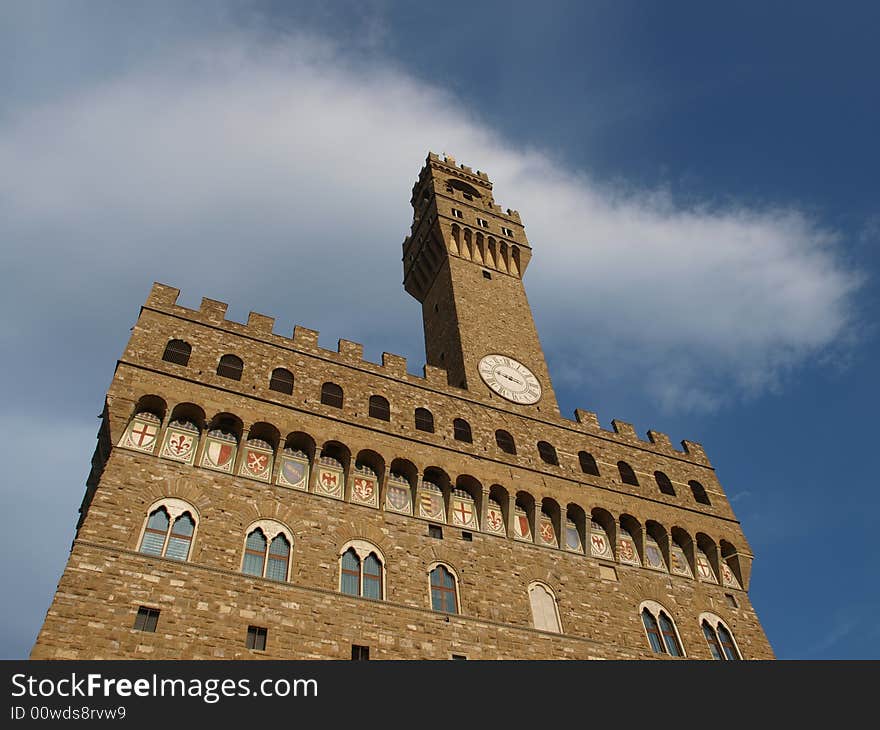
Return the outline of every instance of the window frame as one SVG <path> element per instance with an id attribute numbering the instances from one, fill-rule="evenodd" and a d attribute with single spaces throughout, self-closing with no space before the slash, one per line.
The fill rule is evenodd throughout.
<path id="1" fill-rule="evenodd" d="M 533 629 L 547 633 L 563 634 L 564 633 L 561 621 L 561 616 L 559 611 L 558 600 L 555 592 L 549 585 L 542 581 L 532 581 L 527 588 L 527 593 L 529 600 Z M 533 590 L 538 588 L 543 589 L 547 595 L 551 598 L 555 617 L 556 629 L 539 628 L 536 621 L 534 604 L 532 602 L 532 594 Z"/>
<path id="2" fill-rule="evenodd" d="M 185 340 L 177 338 L 172 338 L 166 343 L 162 357 L 162 361 L 182 366 L 183 367 L 188 367 L 192 352 L 192 346 Z M 172 347 L 175 343 L 180 343 L 186 346 L 186 351 L 185 358 L 181 358 L 183 362 L 171 358 L 175 355 L 181 355 L 184 351 L 181 349 L 176 349 Z"/>
<path id="3" fill-rule="evenodd" d="M 368 541 L 356 538 L 345 543 L 338 552 L 339 575 L 337 589 L 339 593 L 346 596 L 363 598 L 374 601 L 386 601 L 386 585 L 387 565 L 384 553 L 379 547 Z M 365 595 L 366 572 L 364 567 L 370 555 L 374 555 L 379 565 L 379 598 Z M 343 574 L 355 575 L 354 571 L 347 571 L 343 566 L 343 559 L 348 552 L 353 552 L 358 561 L 357 578 L 358 593 L 354 594 L 343 591 L 342 582 Z"/>
<path id="4" fill-rule="evenodd" d="M 428 567 L 428 599 L 430 609 L 434 612 L 448 615 L 461 615 L 461 610 L 459 580 L 458 573 L 449 563 L 441 561 L 435 561 Z M 444 610 L 443 608 L 435 608 L 434 601 L 434 593 L 435 589 L 446 595 L 451 590 L 455 608 L 452 612 Z M 441 568 L 452 577 L 453 584 L 451 588 L 441 585 L 435 586 L 433 580 L 433 574 Z"/>
<path id="5" fill-rule="evenodd" d="M 293 374 L 289 369 L 282 367 L 276 367 L 271 372 L 268 386 L 269 390 L 289 395 L 293 394 L 295 383 L 295 378 Z M 285 373 L 284 379 L 279 379 L 275 374 L 280 372 L 281 373 Z M 284 384 L 284 388 L 273 387 L 273 384 L 280 384 L 278 383 Z M 287 375 L 290 378 L 289 383 L 286 379 Z"/>
<path id="6" fill-rule="evenodd" d="M 159 557 L 182 562 L 189 562 L 193 554 L 200 521 L 199 513 L 190 503 L 178 498 L 164 498 L 154 502 L 148 507 L 136 545 L 136 552 L 142 555 L 150 557 Z M 186 558 L 182 559 L 167 556 L 167 549 L 174 526 L 178 519 L 188 513 L 194 524 L 193 531 L 189 541 L 189 546 Z M 157 554 L 142 551 L 144 538 L 147 532 L 158 533 L 158 531 L 148 527 L 150 518 L 158 509 L 164 509 L 169 520 L 169 524 L 164 536 L 161 552 Z"/>
<path id="7" fill-rule="evenodd" d="M 714 636 L 717 643 L 717 647 L 721 653 L 720 659 L 726 661 L 743 661 L 743 655 L 739 647 L 734 634 L 727 623 L 719 616 L 711 612 L 702 612 L 698 617 L 698 623 L 702 630 L 704 624 L 708 625 Z M 722 638 L 718 628 L 722 628 L 730 639 L 729 645 Z M 728 649 L 732 649 L 734 656 L 731 657 Z M 703 629 L 704 638 L 706 636 Z"/>
<path id="8" fill-rule="evenodd" d="M 261 519 L 250 524 L 243 532 L 241 559 L 239 563 L 239 572 L 248 577 L 286 583 L 290 582 L 290 578 L 293 562 L 295 544 L 292 531 L 285 525 L 275 520 L 267 519 Z M 279 535 L 283 535 L 288 545 L 287 563 L 284 579 L 278 579 L 267 576 L 271 546 L 273 541 Z M 262 555 L 262 569 L 260 575 L 244 572 L 245 557 L 249 553 L 256 555 L 256 551 L 249 550 L 247 546 L 248 537 L 257 529 L 261 530 L 266 542 L 266 548 Z"/>
<path id="9" fill-rule="evenodd" d="M 455 418 L 453 421 L 453 434 L 454 440 L 464 443 L 473 443 L 473 432 L 470 423 L 466 420 L 462 418 Z M 467 438 L 462 438 L 460 434 L 464 433 L 463 429 L 466 429 Z"/>
<path id="10" fill-rule="evenodd" d="M 435 433 L 435 423 L 433 413 L 428 409 L 423 407 L 419 407 L 414 410 L 414 425 L 415 429 L 426 433 Z M 430 424 L 430 428 L 422 428 L 422 425 Z M 427 417 L 423 415 L 427 413 Z"/>
<path id="11" fill-rule="evenodd" d="M 661 604 L 652 600 L 646 600 L 639 605 L 638 610 L 644 632 L 650 649 L 653 653 L 677 659 L 684 658 L 688 656 L 675 621 L 671 613 Z M 651 632 L 645 620 L 645 611 L 651 616 L 656 627 L 659 641 L 662 651 L 657 651 L 651 637 Z M 670 652 L 667 637 L 671 638 L 678 652 L 677 655 Z M 671 632 L 664 630 L 663 617 L 667 619 L 672 630 Z"/>
<path id="12" fill-rule="evenodd" d="M 377 394 L 369 395 L 368 410 L 369 417 L 387 422 L 391 421 L 391 412 L 390 403 L 386 397 Z"/>
<path id="13" fill-rule="evenodd" d="M 342 409 L 344 405 L 344 389 L 336 383 L 331 381 L 326 381 L 321 385 L 320 398 L 320 403 L 327 406 Z M 330 386 L 339 390 L 338 394 L 334 393 L 332 395 L 328 394 L 326 390 Z M 334 401 L 338 396 L 338 404 Z M 332 400 L 335 402 L 328 402 Z"/>
<path id="14" fill-rule="evenodd" d="M 244 369 L 244 363 L 243 359 L 232 353 L 226 353 L 219 358 L 216 370 L 216 375 L 228 379 L 238 382 L 242 380 Z M 237 370 L 237 377 L 226 373 L 231 373 Z M 234 365 L 231 361 L 234 359 L 240 365 Z M 227 372 L 220 372 L 224 370 Z"/>

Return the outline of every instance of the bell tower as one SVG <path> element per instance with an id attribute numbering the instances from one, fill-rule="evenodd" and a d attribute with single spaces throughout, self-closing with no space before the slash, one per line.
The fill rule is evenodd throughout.
<path id="1" fill-rule="evenodd" d="M 559 413 L 547 367 L 522 281 L 532 253 L 518 212 L 494 204 L 491 182 L 486 174 L 458 164 L 449 156 L 430 153 L 411 192 L 414 215 L 410 234 L 403 243 L 404 286 L 407 291 L 422 304 L 427 363 L 447 370 L 449 384 L 466 389 L 504 407 L 521 412 Z"/>

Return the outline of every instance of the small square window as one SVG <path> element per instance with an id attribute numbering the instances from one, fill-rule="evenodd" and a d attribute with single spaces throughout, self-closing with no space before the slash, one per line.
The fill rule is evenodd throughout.
<path id="1" fill-rule="evenodd" d="M 504 227 L 501 228 L 503 235 L 508 236 L 506 237 L 512 238 L 514 237 L 514 233 L 511 229 Z"/>
<path id="2" fill-rule="evenodd" d="M 490 223 L 486 220 L 481 218 L 477 218 L 477 224 L 484 228 L 488 228 Z"/>
<path id="3" fill-rule="evenodd" d="M 442 527 L 438 525 L 428 525 L 428 536 L 435 539 L 443 539 Z"/>
<path id="4" fill-rule="evenodd" d="M 452 654 L 451 660 L 467 660 L 467 656 L 460 654 Z"/>
<path id="5" fill-rule="evenodd" d="M 738 603 L 736 599 L 733 595 L 729 593 L 725 593 L 725 598 L 729 606 L 733 608 L 739 608 Z"/>
<path id="6" fill-rule="evenodd" d="M 265 650 L 267 637 L 267 629 L 263 627 L 248 626 L 246 648 L 254 650 L 263 651 Z"/>
<path id="7" fill-rule="evenodd" d="M 155 632 L 157 627 L 158 618 L 161 612 L 157 609 L 140 606 L 137 613 L 133 628 L 140 631 L 147 632 Z"/>
<path id="8" fill-rule="evenodd" d="M 451 208 L 452 215 L 457 218 L 461 219 L 463 218 L 463 214 L 460 210 L 453 208 Z"/>
<path id="9" fill-rule="evenodd" d="M 351 650 L 351 659 L 354 661 L 364 661 L 369 660 L 369 646 L 352 645 Z"/>
<path id="10" fill-rule="evenodd" d="M 488 280 L 491 280 L 491 274 L 489 271 L 483 270 L 482 273 L 483 277 Z"/>
<path id="11" fill-rule="evenodd" d="M 471 541 L 473 540 L 473 536 L 471 532 L 467 531 L 462 531 L 461 536 L 464 541 Z"/>

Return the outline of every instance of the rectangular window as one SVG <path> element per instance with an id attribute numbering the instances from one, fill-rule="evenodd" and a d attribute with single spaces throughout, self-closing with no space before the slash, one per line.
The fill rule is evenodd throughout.
<path id="1" fill-rule="evenodd" d="M 354 661 L 364 661 L 369 660 L 369 646 L 352 645 L 351 658 Z"/>
<path id="2" fill-rule="evenodd" d="M 453 208 L 451 208 L 452 215 L 455 217 L 460 219 L 463 218 L 463 214 L 460 210 Z"/>
<path id="3" fill-rule="evenodd" d="M 254 650 L 263 651 L 265 650 L 267 637 L 267 629 L 263 627 L 248 626 L 246 648 Z"/>
<path id="4" fill-rule="evenodd" d="M 484 228 L 489 228 L 489 222 L 486 220 L 478 217 L 476 220 L 477 220 L 478 225 L 479 225 Z"/>
<path id="5" fill-rule="evenodd" d="M 156 609 L 140 606 L 137 613 L 133 628 L 140 631 L 147 632 L 156 632 L 158 619 L 160 611 Z"/>
<path id="6" fill-rule="evenodd" d="M 467 660 L 467 656 L 459 654 L 452 654 L 451 660 Z"/>
<path id="7" fill-rule="evenodd" d="M 472 541 L 473 539 L 472 533 L 468 531 L 462 531 L 461 536 L 464 541 Z"/>
<path id="8" fill-rule="evenodd" d="M 729 593 L 725 593 L 725 598 L 729 606 L 733 608 L 738 608 L 738 604 L 735 597 Z"/>
<path id="9" fill-rule="evenodd" d="M 506 237 L 512 238 L 514 237 L 514 233 L 511 229 L 504 227 L 501 228 L 503 235 L 508 236 Z"/>
<path id="10" fill-rule="evenodd" d="M 442 527 L 435 525 L 428 525 L 428 536 L 435 539 L 443 539 Z"/>

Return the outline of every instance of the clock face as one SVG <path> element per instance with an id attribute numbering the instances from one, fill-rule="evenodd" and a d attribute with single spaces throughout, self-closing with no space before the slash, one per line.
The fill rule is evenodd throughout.
<path id="1" fill-rule="evenodd" d="M 540 400 L 542 392 L 540 384 L 535 376 L 526 366 L 512 358 L 498 354 L 491 354 L 482 358 L 479 364 L 479 372 L 485 383 L 495 392 L 502 397 L 515 403 L 529 405 L 536 403 Z"/>

